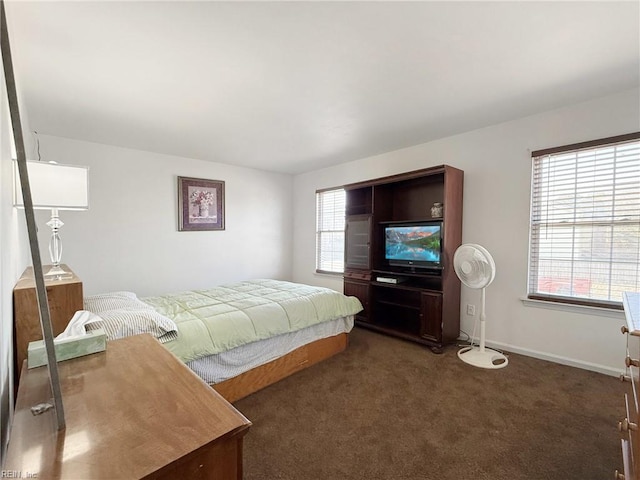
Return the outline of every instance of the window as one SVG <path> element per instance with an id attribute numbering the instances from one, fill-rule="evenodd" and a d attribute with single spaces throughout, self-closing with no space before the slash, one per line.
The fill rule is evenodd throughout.
<path id="1" fill-rule="evenodd" d="M 528 298 L 621 309 L 622 291 L 640 291 L 640 132 L 596 141 L 533 152 L 530 248 Z"/>
<path id="2" fill-rule="evenodd" d="M 344 188 L 316 192 L 316 217 L 317 221 L 316 232 L 316 271 L 323 272 L 340 273 L 344 271 L 344 241 L 345 219 L 345 202 L 346 198 Z"/>

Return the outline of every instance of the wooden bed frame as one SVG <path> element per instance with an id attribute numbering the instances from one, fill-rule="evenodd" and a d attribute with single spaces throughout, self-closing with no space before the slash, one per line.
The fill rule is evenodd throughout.
<path id="1" fill-rule="evenodd" d="M 211 386 L 229 402 L 234 402 L 293 374 L 345 350 L 348 344 L 348 333 L 342 334 L 314 341 L 268 363 L 257 367 L 235 377 Z M 32 270 L 29 266 L 14 287 L 13 294 L 15 335 L 14 336 L 14 355 L 16 375 L 14 383 L 17 389 L 19 375 L 23 362 L 27 357 L 27 350 L 29 342 L 42 339 L 39 314 Z M 48 281 L 46 286 L 54 336 L 61 333 L 75 313 L 83 308 L 82 281 L 74 274 L 68 279 Z"/>
<path id="2" fill-rule="evenodd" d="M 237 376 L 211 386 L 229 402 L 234 402 L 293 374 L 345 350 L 348 344 L 348 333 L 342 333 L 337 335 L 312 342 L 268 363 L 255 368 Z"/>

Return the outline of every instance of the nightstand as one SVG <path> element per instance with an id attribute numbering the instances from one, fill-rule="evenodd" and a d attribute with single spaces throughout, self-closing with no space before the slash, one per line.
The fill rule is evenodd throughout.
<path id="1" fill-rule="evenodd" d="M 28 267 L 18 281 L 13 290 L 13 299 L 15 334 L 14 341 L 14 355 L 16 379 L 17 386 L 23 362 L 27 357 L 28 342 L 42 339 L 42 333 L 40 323 L 40 315 L 32 267 Z M 49 304 L 56 306 L 50 309 L 51 322 L 54 336 L 60 334 L 64 330 L 76 311 L 83 310 L 83 286 L 81 280 L 65 265 L 61 265 L 65 270 L 71 272 L 70 278 L 46 280 L 45 283 Z M 43 266 L 44 271 L 48 271 L 48 266 Z"/>

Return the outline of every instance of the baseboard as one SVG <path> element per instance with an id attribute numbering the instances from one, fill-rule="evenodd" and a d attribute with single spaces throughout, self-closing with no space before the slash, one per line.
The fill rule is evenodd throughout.
<path id="1" fill-rule="evenodd" d="M 618 377 L 623 371 L 623 369 L 617 369 L 593 363 L 580 361 L 566 357 L 551 354 L 519 347 L 498 342 L 485 341 L 487 347 L 523 355 L 560 364 L 583 369 L 611 376 Z M 461 339 L 461 341 L 466 341 L 466 339 Z"/>

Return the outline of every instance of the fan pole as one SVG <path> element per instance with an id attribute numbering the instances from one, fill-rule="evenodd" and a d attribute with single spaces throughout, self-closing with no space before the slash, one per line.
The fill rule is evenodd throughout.
<path id="1" fill-rule="evenodd" d="M 481 288 L 481 294 L 480 319 L 480 342 L 479 349 L 481 353 L 485 353 L 485 333 L 486 335 L 485 328 L 486 319 L 485 308 L 485 288 Z"/>

